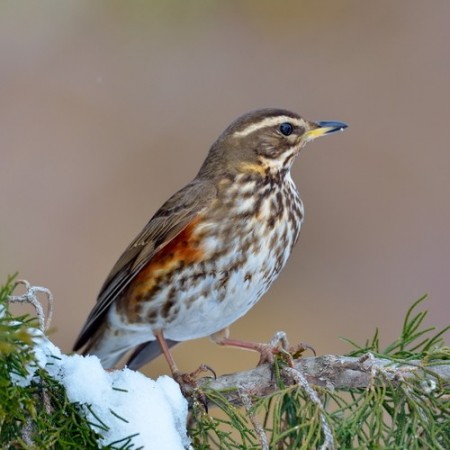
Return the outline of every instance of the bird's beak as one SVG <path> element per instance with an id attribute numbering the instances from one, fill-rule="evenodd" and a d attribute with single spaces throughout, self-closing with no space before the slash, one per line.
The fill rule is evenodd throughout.
<path id="1" fill-rule="evenodd" d="M 333 133 L 338 131 L 342 131 L 349 126 L 345 123 L 341 122 L 329 121 L 322 121 L 320 122 L 310 122 L 311 129 L 305 133 L 304 138 L 306 141 L 310 141 L 322 136 Z"/>

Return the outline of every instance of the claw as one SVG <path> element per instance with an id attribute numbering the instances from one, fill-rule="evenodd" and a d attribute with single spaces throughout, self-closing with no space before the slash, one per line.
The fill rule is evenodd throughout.
<path id="1" fill-rule="evenodd" d="M 192 376 L 195 378 L 201 373 L 204 372 L 210 372 L 215 380 L 217 379 L 217 375 L 215 371 L 209 366 L 205 364 L 201 364 L 197 370 L 190 374 Z"/>
<path id="2" fill-rule="evenodd" d="M 307 350 L 311 350 L 316 357 L 316 353 L 314 348 L 307 344 L 301 343 L 295 346 L 291 346 L 288 341 L 286 333 L 282 331 L 275 333 L 269 344 L 256 344 L 255 349 L 261 354 L 258 366 L 266 363 L 273 364 L 275 356 L 277 356 L 287 363 L 290 367 L 294 367 L 294 360 L 299 358 Z"/>
<path id="3" fill-rule="evenodd" d="M 241 348 L 256 351 L 260 353 L 259 366 L 266 363 L 273 365 L 275 357 L 278 356 L 286 362 L 289 366 L 293 367 L 294 363 L 294 359 L 298 358 L 307 349 L 311 349 L 315 355 L 315 352 L 313 348 L 306 344 L 300 344 L 297 346 L 290 346 L 285 332 L 281 331 L 277 331 L 269 343 L 260 343 L 248 342 L 229 338 L 229 330 L 226 328 L 210 336 L 213 341 L 214 342 L 220 345 Z"/>
<path id="4" fill-rule="evenodd" d="M 194 400 L 199 402 L 204 408 L 206 413 L 208 413 L 208 409 L 207 398 L 203 391 L 199 389 L 196 380 L 201 373 L 210 372 L 215 380 L 217 377 L 216 372 L 209 366 L 205 364 L 201 364 L 196 370 L 190 373 L 182 373 L 177 371 L 173 373 L 174 378 L 180 386 L 182 393 L 186 398 L 190 398 Z"/>
<path id="5" fill-rule="evenodd" d="M 204 392 L 198 390 L 197 393 L 197 399 L 201 404 L 203 407 L 205 411 L 205 413 L 208 413 L 208 407 L 207 398 Z"/>
<path id="6" fill-rule="evenodd" d="M 313 356 L 317 356 L 316 352 L 314 348 L 308 344 L 304 343 L 299 343 L 296 348 L 296 349 L 293 350 L 292 355 L 293 355 L 295 359 L 301 356 L 306 350 L 310 350 L 315 355 Z"/>

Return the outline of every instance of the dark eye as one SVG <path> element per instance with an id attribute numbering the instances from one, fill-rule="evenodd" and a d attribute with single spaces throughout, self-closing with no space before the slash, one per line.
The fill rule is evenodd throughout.
<path id="1" fill-rule="evenodd" d="M 284 135 L 287 136 L 291 135 L 293 131 L 294 128 L 292 124 L 288 122 L 283 122 L 279 127 L 280 132 Z"/>

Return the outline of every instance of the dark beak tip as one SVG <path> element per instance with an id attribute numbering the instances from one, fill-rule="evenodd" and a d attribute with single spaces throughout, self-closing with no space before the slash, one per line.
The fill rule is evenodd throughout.
<path id="1" fill-rule="evenodd" d="M 320 128 L 329 128 L 329 131 L 326 133 L 333 133 L 331 132 L 341 131 L 348 127 L 347 123 L 335 121 L 319 121 L 321 122 L 317 122 Z"/>

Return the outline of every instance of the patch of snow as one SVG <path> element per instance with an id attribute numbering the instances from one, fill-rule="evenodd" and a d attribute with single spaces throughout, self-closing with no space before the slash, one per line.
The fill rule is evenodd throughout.
<path id="1" fill-rule="evenodd" d="M 34 349 L 38 366 L 45 368 L 50 375 L 65 386 L 68 398 L 71 402 L 80 404 L 82 410 L 90 422 L 99 426 L 92 425 L 92 428 L 103 436 L 99 444 L 103 446 L 119 441 L 126 442 L 126 437 L 133 436 L 132 442 L 136 448 L 166 450 L 173 450 L 190 448 L 190 442 L 186 430 L 188 407 L 187 401 L 182 395 L 178 384 L 168 376 L 162 376 L 155 381 L 146 377 L 142 374 L 128 369 L 117 370 L 108 372 L 103 369 L 98 358 L 94 356 L 65 355 L 44 336 L 36 337 Z M 14 377 L 14 382 L 23 386 L 28 385 L 34 375 L 35 368 L 30 366 L 27 378 Z M 108 430 L 104 431 L 101 424 L 107 425 Z"/>

